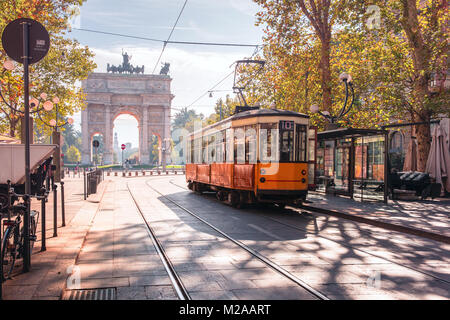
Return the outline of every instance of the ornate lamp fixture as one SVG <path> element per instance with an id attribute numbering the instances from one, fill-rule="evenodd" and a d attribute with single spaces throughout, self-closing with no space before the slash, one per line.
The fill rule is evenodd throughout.
<path id="1" fill-rule="evenodd" d="M 329 128 L 337 128 L 337 121 L 346 115 L 351 109 L 353 105 L 354 101 L 354 91 L 351 74 L 345 73 L 340 73 L 339 80 L 345 84 L 345 100 L 344 104 L 339 113 L 335 116 L 331 115 L 330 112 L 326 111 L 321 112 L 318 105 L 316 104 L 311 105 L 310 110 L 313 113 L 317 113 L 324 117 L 329 123 Z M 349 91 L 349 87 L 351 92 L 352 98 L 350 105 L 348 105 Z"/>

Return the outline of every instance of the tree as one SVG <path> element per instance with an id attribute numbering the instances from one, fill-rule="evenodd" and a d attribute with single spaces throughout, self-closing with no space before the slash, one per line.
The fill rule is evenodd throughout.
<path id="1" fill-rule="evenodd" d="M 376 37 L 388 52 L 375 58 L 380 58 L 384 65 L 373 69 L 374 81 L 383 94 L 383 107 L 393 109 L 393 117 L 413 122 L 424 122 L 425 124 L 415 125 L 415 134 L 418 144 L 418 157 L 417 166 L 419 171 L 424 171 L 430 148 L 430 120 L 439 115 L 449 115 L 450 111 L 448 107 L 449 91 L 445 86 L 448 67 L 448 55 L 449 49 L 447 24 L 449 19 L 449 14 L 446 1 L 435 1 L 429 0 L 417 2 L 413 0 L 398 0 L 392 1 L 381 0 L 373 2 L 379 10 L 381 23 L 379 28 L 371 31 L 371 36 Z M 354 14 L 367 19 L 367 4 L 354 1 L 353 6 Z M 360 24 L 364 19 L 352 19 Z M 378 62 L 372 59 L 373 64 Z"/>
<path id="2" fill-rule="evenodd" d="M 195 121 L 200 121 L 204 118 L 203 114 L 197 114 L 195 110 L 191 109 L 189 110 L 185 107 L 175 114 L 172 128 L 174 129 L 172 130 L 180 129 L 184 128 L 190 132 L 193 130 Z"/>
<path id="3" fill-rule="evenodd" d="M 81 148 L 81 132 L 77 130 L 75 130 L 74 125 L 68 124 L 62 128 L 62 135 L 64 139 L 64 143 L 62 146 L 62 151 L 64 154 L 68 150 L 70 146 L 75 146 L 79 151 Z"/>
<path id="4" fill-rule="evenodd" d="M 40 21 L 49 32 L 51 45 L 48 55 L 40 62 L 30 66 L 30 96 L 37 97 L 44 92 L 51 98 L 56 96 L 60 97 L 59 116 L 64 117 L 82 109 L 84 96 L 81 90 L 77 85 L 78 81 L 85 79 L 96 66 L 92 59 L 94 54 L 86 47 L 81 47 L 78 42 L 64 37 L 69 28 L 68 22 L 78 7 L 82 4 L 83 0 L 5 0 L 0 3 L 0 27 L 2 31 L 7 24 L 17 18 L 25 17 Z M 23 88 L 21 67 L 0 74 L 0 83 L 2 92 L 6 100 L 16 109 L 23 108 Z M 10 136 L 16 136 L 21 114 L 11 110 L 0 100 L 0 129 L 8 132 Z M 40 120 L 36 119 L 37 127 L 45 132 L 50 133 L 52 129 L 44 126 Z M 0 64 L 4 62 L 7 58 L 4 50 L 0 46 Z M 56 116 L 54 112 L 44 113 L 44 119 L 48 121 Z"/>
<path id="5" fill-rule="evenodd" d="M 78 163 L 81 159 L 81 155 L 78 149 L 73 145 L 71 145 L 65 154 L 64 160 L 68 162 L 69 163 Z"/>
<path id="6" fill-rule="evenodd" d="M 209 125 L 217 122 L 220 121 L 220 117 L 222 116 L 222 120 L 227 118 L 233 115 L 235 111 L 236 106 L 240 105 L 239 99 L 235 98 L 232 98 L 227 94 L 225 98 L 225 102 L 222 98 L 220 98 L 216 101 L 215 112 L 210 115 L 206 120 L 205 118 L 205 125 Z"/>
<path id="7" fill-rule="evenodd" d="M 320 51 L 320 59 L 318 65 L 320 72 L 320 82 L 323 110 L 332 111 L 332 80 L 330 60 L 332 33 L 339 11 L 342 7 L 343 1 L 334 0 L 311 0 L 307 1 L 303 0 L 294 1 L 286 0 L 253 0 L 257 3 L 264 9 L 257 14 L 257 25 L 265 24 L 265 40 L 269 45 L 268 50 L 271 51 L 274 55 L 290 53 L 298 58 L 300 53 L 297 49 L 301 51 L 306 46 L 311 45 Z M 303 55 L 303 62 L 307 64 L 312 60 Z M 308 80 L 310 70 L 305 70 L 305 79 Z"/>

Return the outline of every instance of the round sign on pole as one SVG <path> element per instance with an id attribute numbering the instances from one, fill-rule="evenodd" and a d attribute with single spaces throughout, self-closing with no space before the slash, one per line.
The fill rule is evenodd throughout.
<path id="1" fill-rule="evenodd" d="M 8 56 L 12 59 L 22 64 L 24 60 L 23 53 L 23 23 L 28 24 L 29 32 L 29 54 L 28 52 L 29 60 L 29 64 L 33 64 L 38 62 L 46 56 L 50 47 L 50 40 L 48 32 L 43 25 L 36 21 L 28 18 L 19 18 L 9 23 L 5 28 L 2 35 L 2 44 Z"/>
<path id="2" fill-rule="evenodd" d="M 126 147 L 126 145 L 124 144 L 123 145 L 122 143 L 121 148 L 123 151 Z"/>
<path id="3" fill-rule="evenodd" d="M 99 146 L 99 141 L 98 140 L 94 140 L 93 143 L 93 147 L 98 148 Z"/>

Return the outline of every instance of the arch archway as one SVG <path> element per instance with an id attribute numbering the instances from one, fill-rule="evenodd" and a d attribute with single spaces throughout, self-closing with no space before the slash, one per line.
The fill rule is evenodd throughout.
<path id="1" fill-rule="evenodd" d="M 135 75 L 92 73 L 83 84 L 83 89 L 86 94 L 87 106 L 82 112 L 82 164 L 90 164 L 92 151 L 91 138 L 94 133 L 99 133 L 103 135 L 104 145 L 103 160 L 104 164 L 112 164 L 114 160 L 114 122 L 120 115 L 127 114 L 135 118 L 137 122 L 138 132 L 138 143 L 139 153 L 138 158 L 141 164 L 150 164 L 150 146 L 152 134 L 158 135 L 159 147 L 159 157 L 163 165 L 166 163 L 167 152 L 163 152 L 165 143 L 170 136 L 170 107 L 173 96 L 170 92 L 170 83 L 172 79 L 165 75 Z"/>
<path id="2" fill-rule="evenodd" d="M 140 164 L 140 159 L 141 143 L 140 139 L 141 135 L 140 133 L 141 129 L 139 126 L 139 118 L 134 114 L 130 112 L 125 112 L 116 114 L 112 121 L 112 130 L 114 135 L 113 148 L 113 162 L 117 164 L 119 163 L 123 165 L 123 161 L 133 159 L 132 163 Z M 126 145 L 125 151 L 120 148 L 122 144 Z"/>

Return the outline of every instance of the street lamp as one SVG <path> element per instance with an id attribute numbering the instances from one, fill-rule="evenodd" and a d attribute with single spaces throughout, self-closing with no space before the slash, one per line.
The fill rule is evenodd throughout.
<path id="1" fill-rule="evenodd" d="M 325 111 L 321 112 L 318 105 L 316 104 L 311 105 L 310 110 L 313 113 L 318 113 L 328 121 L 330 125 L 327 127 L 332 128 L 338 128 L 336 122 L 347 114 L 351 109 L 353 105 L 354 101 L 354 90 L 351 75 L 344 72 L 339 75 L 339 80 L 345 84 L 345 101 L 343 106 L 337 116 L 331 115 L 329 111 Z M 349 87 L 352 95 L 352 100 L 349 106 L 348 104 L 349 92 Z"/>
<path id="2" fill-rule="evenodd" d="M 39 112 L 43 111 L 51 111 L 53 108 L 53 104 L 51 101 L 47 101 L 47 96 L 45 93 L 41 93 L 39 99 L 33 97 L 29 100 L 30 112 L 30 119 L 32 114 L 38 114 L 40 118 Z M 21 108 L 17 109 L 10 104 L 4 96 L 0 86 L 0 96 L 4 104 L 13 111 L 23 116 L 25 115 L 25 111 L 20 109 Z M 12 60 L 6 59 L 3 65 L 2 76 L 5 71 L 13 71 L 15 68 L 14 62 Z M 21 138 L 24 140 L 24 137 Z"/>
<path id="3" fill-rule="evenodd" d="M 47 123 L 41 116 L 40 112 L 37 112 L 38 117 L 45 125 L 49 127 L 53 127 L 52 139 L 53 143 L 57 145 L 57 149 L 55 150 L 54 157 L 54 161 L 56 165 L 55 179 L 56 183 L 61 181 L 61 162 L 60 155 L 61 157 L 60 148 L 61 148 L 60 143 L 60 133 L 58 129 L 74 122 L 73 118 L 69 118 L 61 124 L 59 122 L 59 107 L 60 99 L 56 96 L 50 101 L 46 101 L 43 105 L 43 109 L 49 112 L 53 109 L 53 104 L 55 107 L 55 119 L 52 119 Z M 47 98 L 47 94 L 43 93 L 40 96 L 41 99 Z M 33 98 L 32 101 L 35 100 L 34 103 L 39 102 L 38 99 Z"/>

